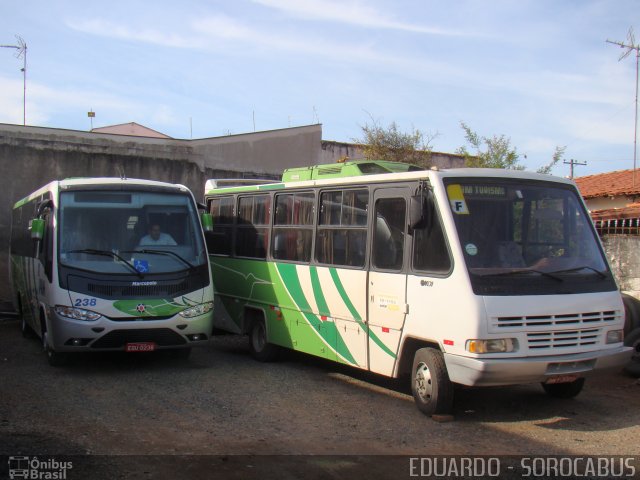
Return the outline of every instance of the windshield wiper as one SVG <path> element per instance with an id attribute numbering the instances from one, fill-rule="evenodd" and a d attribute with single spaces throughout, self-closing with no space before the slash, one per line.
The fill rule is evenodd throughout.
<path id="1" fill-rule="evenodd" d="M 554 271 L 553 273 L 557 274 L 566 273 L 577 271 L 585 269 L 590 270 L 597 274 L 601 279 L 607 278 L 607 276 L 605 272 L 596 269 L 590 266 L 584 265 L 586 266 L 581 266 L 573 268 Z"/>
<path id="2" fill-rule="evenodd" d="M 559 282 L 565 281 L 562 278 L 551 273 L 533 269 L 517 269 L 515 270 L 511 270 L 503 272 L 483 274 L 477 274 L 482 277 L 501 276 L 507 276 L 525 273 L 536 273 L 546 277 L 551 278 Z"/>
<path id="3" fill-rule="evenodd" d="M 107 250 L 89 249 L 78 249 L 65 252 L 68 253 L 83 253 L 96 255 L 107 256 L 118 259 L 126 265 L 141 278 L 145 276 L 139 271 L 128 261 L 115 252 Z"/>
<path id="4" fill-rule="evenodd" d="M 143 253 L 148 254 L 167 255 L 172 256 L 176 258 L 183 263 L 188 266 L 190 270 L 194 270 L 196 267 L 188 261 L 181 256 L 174 252 L 170 251 L 159 250 L 151 249 L 140 249 L 138 250 L 126 251 L 122 253 Z"/>

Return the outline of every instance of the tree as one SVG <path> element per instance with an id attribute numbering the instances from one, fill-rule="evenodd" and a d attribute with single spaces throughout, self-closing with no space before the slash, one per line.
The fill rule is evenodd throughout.
<path id="1" fill-rule="evenodd" d="M 473 154 L 468 151 L 466 146 L 461 147 L 455 152 L 464 156 L 465 160 L 465 166 L 469 167 L 484 168 L 498 168 L 519 170 L 523 170 L 525 167 L 519 163 L 519 155 L 515 147 L 512 147 L 510 139 L 504 135 L 499 136 L 495 135 L 490 138 L 486 137 L 480 136 L 475 132 L 465 123 L 461 121 L 461 127 L 465 132 L 465 138 L 467 142 L 475 151 Z"/>
<path id="2" fill-rule="evenodd" d="M 563 158 L 567 146 L 556 146 L 552 159 L 550 163 L 538 169 L 536 173 L 550 174 L 553 167 Z"/>
<path id="3" fill-rule="evenodd" d="M 432 150 L 431 143 L 438 134 L 425 133 L 412 127 L 410 132 L 402 132 L 394 121 L 387 127 L 382 126 L 373 117 L 371 123 L 361 126 L 363 138 L 353 140 L 360 145 L 365 158 L 401 162 L 415 164 L 427 168 L 431 166 L 431 154 Z"/>

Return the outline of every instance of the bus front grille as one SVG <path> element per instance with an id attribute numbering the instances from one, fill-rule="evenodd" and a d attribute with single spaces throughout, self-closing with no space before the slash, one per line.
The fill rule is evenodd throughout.
<path id="1" fill-rule="evenodd" d="M 176 346 L 186 344 L 186 339 L 171 329 L 164 329 L 131 329 L 115 330 L 106 334 L 91 344 L 91 348 L 119 348 L 124 347 L 126 343 L 148 342 L 152 342 L 160 346 Z"/>
<path id="2" fill-rule="evenodd" d="M 174 284 L 147 285 L 143 286 L 96 284 L 92 283 L 88 284 L 88 289 L 90 293 L 97 297 L 107 298 L 152 297 L 174 297 L 178 295 L 182 292 L 186 292 L 190 291 L 189 282 L 187 280 Z"/>
<path id="3" fill-rule="evenodd" d="M 601 333 L 601 328 L 592 328 L 590 329 L 553 331 L 545 332 L 533 332 L 527 333 L 528 348 L 533 350 L 548 349 L 564 349 L 596 345 L 598 343 Z"/>
<path id="4" fill-rule="evenodd" d="M 551 327 L 580 326 L 590 326 L 605 323 L 613 322 L 621 318 L 621 314 L 615 311 L 605 311 L 601 312 L 590 312 L 566 314 L 548 315 L 520 316 L 516 316 L 494 317 L 493 322 L 494 326 L 501 329 L 506 328 L 520 328 L 542 327 L 547 328 Z"/>

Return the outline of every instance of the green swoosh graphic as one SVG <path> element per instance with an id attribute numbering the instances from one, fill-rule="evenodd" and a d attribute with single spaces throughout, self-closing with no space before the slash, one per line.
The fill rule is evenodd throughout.
<path id="1" fill-rule="evenodd" d="M 350 300 L 335 268 L 330 268 L 330 273 L 336 287 L 345 304 L 354 318 L 363 329 L 370 337 L 382 350 L 393 358 L 396 358 L 396 354 L 392 351 L 374 334 L 362 320 L 357 310 Z"/>

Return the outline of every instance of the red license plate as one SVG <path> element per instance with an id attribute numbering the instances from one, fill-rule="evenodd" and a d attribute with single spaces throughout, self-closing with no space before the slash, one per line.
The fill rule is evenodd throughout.
<path id="1" fill-rule="evenodd" d="M 561 375 L 557 376 L 551 377 L 545 381 L 546 384 L 551 384 L 570 383 L 578 379 L 580 377 L 577 375 Z"/>
<path id="2" fill-rule="evenodd" d="M 140 342 L 138 343 L 127 343 L 125 346 L 125 352 L 150 352 L 155 350 L 156 344 L 152 342 Z"/>

